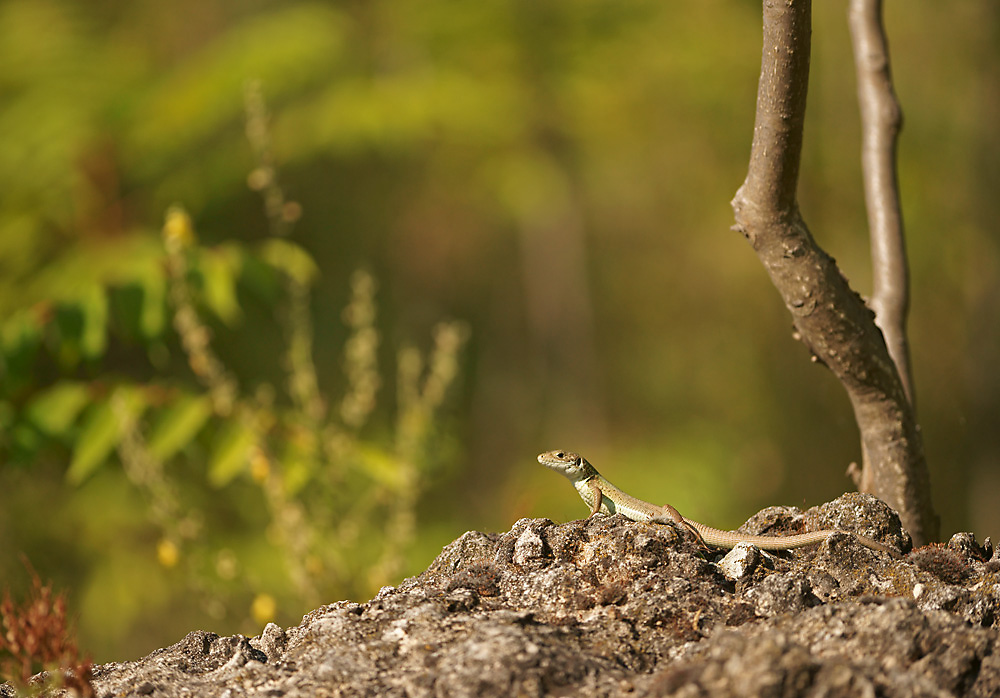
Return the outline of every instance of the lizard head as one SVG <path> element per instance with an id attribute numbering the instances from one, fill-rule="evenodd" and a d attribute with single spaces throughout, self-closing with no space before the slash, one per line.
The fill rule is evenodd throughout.
<path id="1" fill-rule="evenodd" d="M 541 454 L 536 458 L 541 464 L 563 475 L 572 480 L 576 480 L 588 476 L 592 466 L 581 456 L 574 452 L 559 450 L 553 450 Z"/>

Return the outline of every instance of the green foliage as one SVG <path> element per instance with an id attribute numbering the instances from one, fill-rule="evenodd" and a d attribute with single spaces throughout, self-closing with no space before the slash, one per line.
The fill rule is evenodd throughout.
<path id="1" fill-rule="evenodd" d="M 26 421 L 48 438 L 66 438 L 70 429 L 90 400 L 90 393 L 86 384 L 78 381 L 66 380 L 40 392 L 25 409 Z"/>
<path id="2" fill-rule="evenodd" d="M 121 439 L 121 435 L 118 418 L 115 414 L 110 400 L 106 400 L 93 405 L 80 425 L 79 434 L 75 440 L 72 457 L 67 475 L 68 480 L 74 484 L 79 484 L 89 477 L 95 469 L 103 464 Z"/>
<path id="3" fill-rule="evenodd" d="M 248 455 L 256 440 L 250 428 L 237 419 L 224 425 L 216 436 L 212 449 L 212 453 L 207 465 L 209 482 L 214 486 L 219 487 L 226 485 L 237 476 L 246 472 L 248 464 Z"/>
<path id="4" fill-rule="evenodd" d="M 241 307 L 237 291 L 246 269 L 255 268 L 249 283 L 261 289 L 283 283 L 295 291 L 316 279 L 316 265 L 305 251 L 285 239 L 268 239 L 253 251 L 235 243 L 207 249 L 196 245 L 186 213 L 173 209 L 164 228 L 167 243 L 159 279 L 135 290 L 156 289 L 152 297 L 164 301 L 163 287 L 170 287 L 171 308 L 152 314 L 149 302 L 108 304 L 108 297 L 124 289 L 95 287 L 75 301 L 54 302 L 45 313 L 20 313 L 2 325 L 3 351 L 0 355 L 0 393 L 14 414 L 3 459 L 29 465 L 58 443 L 71 454 L 67 478 L 73 486 L 84 483 L 115 454 L 139 488 L 155 488 L 170 460 L 186 457 L 196 443 L 205 454 L 205 476 L 208 485 L 221 489 L 241 477 L 250 478 L 264 489 L 276 518 L 311 485 L 347 477 L 358 490 L 337 498 L 338 487 L 319 488 L 329 500 L 311 503 L 337 515 L 309 517 L 295 523 L 304 530 L 286 531 L 305 540 L 322 540 L 320 521 L 349 520 L 355 500 L 384 498 L 389 505 L 361 513 L 360 526 L 376 526 L 379 519 L 393 520 L 392 510 L 414 506 L 433 416 L 456 372 L 453 363 L 462 341 L 459 328 L 441 326 L 434 363 L 425 378 L 418 355 L 407 349 L 402 358 L 399 429 L 395 442 L 361 440 L 360 433 L 373 409 L 379 384 L 373 281 L 363 272 L 354 278 L 355 296 L 346 314 L 354 331 L 346 346 L 347 392 L 340 401 L 342 422 L 327 417 L 329 399 L 315 394 L 319 407 L 312 412 L 300 389 L 290 406 L 259 397 L 274 392 L 268 385 L 257 389 L 258 396 L 239 394 L 235 379 L 212 349 L 209 329 L 200 318 L 201 313 L 227 326 L 239 324 Z M 112 345 L 137 332 L 142 342 L 181 345 L 191 372 L 188 376 L 158 376 L 142 383 L 101 366 L 99 380 L 60 379 L 43 387 L 43 365 L 48 358 L 60 372 L 72 373 L 87 363 L 92 372 Z M 289 377 L 290 387 L 304 380 L 314 390 L 313 377 L 294 374 L 313 371 L 308 346 Z M 172 314 L 179 336 L 164 322 L 143 322 L 142 316 Z M 165 536 L 179 541 L 178 521 L 162 520 Z M 291 339 L 309 328 L 287 328 Z M 151 463 L 155 473 L 134 474 Z M 342 575 L 350 586 L 357 570 Z M 385 549 L 396 548 L 403 540 L 393 540 Z M 269 282 L 260 284 L 262 269 Z"/>
<path id="5" fill-rule="evenodd" d="M 415 533 L 414 506 L 437 459 L 431 451 L 440 438 L 433 421 L 455 372 L 464 330 L 458 325 L 440 325 L 427 371 L 413 348 L 401 351 L 396 429 L 369 428 L 380 386 L 375 281 L 366 271 L 352 277 L 352 298 L 344 313 L 349 332 L 344 349 L 344 394 L 334 399 L 320 391 L 313 359 L 309 290 L 320 276 L 313 257 L 286 237 L 298 215 L 298 204 L 286 201 L 271 163 L 266 111 L 256 83 L 247 87 L 247 132 L 259 162 L 249 182 L 263 194 L 273 235 L 253 245 L 236 241 L 200 245 L 187 212 L 175 206 L 168 210 L 160 244 L 149 234 L 138 234 L 112 261 L 99 250 L 64 257 L 50 268 L 49 297 L 11 313 L 0 324 L 0 414 L 4 425 L 0 462 L 38 468 L 38 463 L 68 460 L 65 476 L 70 486 L 85 488 L 104 473 L 125 478 L 147 503 L 146 517 L 159 530 L 155 556 L 164 569 L 185 569 L 185 586 L 196 591 L 208 609 L 240 603 L 220 581 L 237 581 L 232 572 L 207 573 L 203 559 L 215 549 L 227 559 L 225 570 L 246 569 L 254 596 L 255 621 L 269 620 L 278 603 L 269 591 L 298 599 L 292 608 L 302 610 L 332 596 L 367 593 L 398 576 Z M 214 346 L 216 336 L 241 332 L 247 302 L 272 309 L 287 343 L 284 360 L 286 393 L 256 377 L 250 391 Z M 269 557 L 248 549 L 239 539 L 257 540 L 272 551 Z M 170 108 L 182 109 L 185 90 L 180 88 Z M 220 522 L 226 526 L 240 534 L 217 533 Z M 192 73 L 187 96 L 198 94 Z M 276 569 L 284 570 L 284 581 L 273 578 Z"/>
<path id="6" fill-rule="evenodd" d="M 428 450 L 438 437 L 432 423 L 456 370 L 455 360 L 465 334 L 458 325 L 441 325 L 429 368 L 425 371 L 419 354 L 408 348 L 402 352 L 396 434 L 364 436 L 379 386 L 374 280 L 364 271 L 353 276 L 354 297 L 344 314 L 352 331 L 345 346 L 345 395 L 334 400 L 319 393 L 312 364 L 308 312 L 304 291 L 317 277 L 316 265 L 304 250 L 285 239 L 269 239 L 254 247 L 228 243 L 211 249 L 197 244 L 188 214 L 172 208 L 164 228 L 165 247 L 156 279 L 145 278 L 127 286 L 94 287 L 77 299 L 49 303 L 44 312 L 17 313 L 0 326 L 0 395 L 9 423 L 0 459 L 27 467 L 60 450 L 70 457 L 66 477 L 71 486 L 82 486 L 113 463 L 149 503 L 149 517 L 161 531 L 158 558 L 165 567 L 187 564 L 190 584 L 210 596 L 196 550 L 228 545 L 198 523 L 216 516 L 192 503 L 212 500 L 209 494 L 190 496 L 197 489 L 221 490 L 223 497 L 240 497 L 238 482 L 255 485 L 268 517 L 243 521 L 242 527 L 264 539 L 271 528 L 293 592 L 313 604 L 330 594 L 365 593 L 400 574 L 403 550 L 414 535 L 413 508 L 435 459 Z M 290 345 L 300 344 L 287 358 L 289 400 L 277 401 L 275 387 L 263 383 L 245 395 L 236 376 L 215 352 L 206 318 L 238 333 L 242 314 L 241 286 L 264 292 L 269 303 L 292 302 L 285 329 Z M 185 356 L 188 371 L 154 372 L 146 381 L 118 372 L 105 363 L 110 353 L 136 339 L 148 346 L 170 347 L 164 352 Z M 183 462 L 203 471 L 201 482 L 177 481 L 170 472 Z M 148 316 L 174 318 L 172 323 L 143 321 Z M 100 376 L 89 380 L 69 376 L 84 372 Z M 168 306 L 153 312 L 150 297 Z M 258 600 L 254 608 L 274 606 Z"/>
<path id="7" fill-rule="evenodd" d="M 161 461 L 166 461 L 173 457 L 192 441 L 205 426 L 212 414 L 211 400 L 205 395 L 179 395 L 163 410 L 155 423 L 150 426 L 149 439 L 147 446 L 150 456 Z"/>

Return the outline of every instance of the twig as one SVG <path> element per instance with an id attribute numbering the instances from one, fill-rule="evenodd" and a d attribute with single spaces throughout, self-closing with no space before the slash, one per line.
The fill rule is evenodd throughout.
<path id="1" fill-rule="evenodd" d="M 907 259 L 896 172 L 896 144 L 902 124 L 902 112 L 893 90 L 888 47 L 883 25 L 881 0 L 851 0 L 848 13 L 856 66 L 862 127 L 862 166 L 871 241 L 873 276 L 873 292 L 870 302 L 908 399 L 916 405 L 909 360 L 906 325 L 909 300 Z"/>

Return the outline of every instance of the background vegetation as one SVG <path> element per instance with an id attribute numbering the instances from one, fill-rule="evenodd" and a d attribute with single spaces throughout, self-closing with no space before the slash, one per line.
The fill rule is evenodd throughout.
<path id="1" fill-rule="evenodd" d="M 585 513 L 575 495 L 533 461 L 537 452 L 558 447 L 582 451 L 619 485 L 715 525 L 734 526 L 764 504 L 817 504 L 851 487 L 844 468 L 860 456 L 857 435 L 843 390 L 790 336 L 790 320 L 751 250 L 735 232 L 728 203 L 746 172 L 760 50 L 759 2 L 709 3 L 391 0 L 327 2 L 5 0 L 0 5 L 0 579 L 17 591 L 32 582 L 17 556 L 23 551 L 42 577 L 69 591 L 69 607 L 79 612 L 80 645 L 99 661 L 137 657 L 196 628 L 256 634 L 267 618 L 287 625 L 321 602 L 363 597 L 424 567 L 442 545 L 469 528 L 503 530 L 519 516 L 578 517 Z M 901 142 L 901 186 L 912 264 L 911 334 L 918 406 L 943 530 L 999 535 L 1000 259 L 996 227 L 1000 180 L 1000 11 L 989 4 L 889 4 L 886 10 L 897 90 L 907 118 Z M 863 294 L 870 289 L 854 78 L 843 6 L 819 2 L 814 11 L 813 69 L 800 196 L 810 228 Z"/>

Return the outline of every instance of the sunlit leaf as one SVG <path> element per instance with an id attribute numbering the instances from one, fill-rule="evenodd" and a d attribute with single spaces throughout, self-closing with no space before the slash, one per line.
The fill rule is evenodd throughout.
<path id="1" fill-rule="evenodd" d="M 115 446 L 119 433 L 117 419 L 110 404 L 106 402 L 95 407 L 86 419 L 80 437 L 75 445 L 71 462 L 66 478 L 73 484 L 79 484 L 92 474 L 104 462 Z"/>
<path id="2" fill-rule="evenodd" d="M 242 255 L 233 247 L 223 247 L 218 249 L 209 251 L 201 256 L 199 265 L 204 287 L 204 302 L 218 317 L 228 324 L 236 322 L 241 314 L 236 289 L 236 281 L 240 268 Z"/>
<path id="3" fill-rule="evenodd" d="M 79 437 L 75 445 L 71 462 L 67 474 L 67 479 L 73 484 L 80 484 L 105 462 L 120 440 L 122 418 L 136 419 L 146 407 L 140 390 L 134 388 L 118 387 L 107 400 L 92 407 L 87 414 Z"/>
<path id="4" fill-rule="evenodd" d="M 26 416 L 40 431 L 52 436 L 59 436 L 65 434 L 75 422 L 91 398 L 90 391 L 84 383 L 71 381 L 62 381 L 38 395 L 27 408 Z"/>
<path id="5" fill-rule="evenodd" d="M 167 460 L 190 443 L 201 430 L 212 414 L 212 407 L 210 398 L 206 396 L 182 396 L 162 413 L 161 417 L 151 431 L 147 445 L 150 455 L 162 461 Z"/>
<path id="6" fill-rule="evenodd" d="M 80 341 L 80 347 L 84 357 L 91 358 L 101 355 L 105 350 L 107 342 L 108 308 L 107 294 L 102 286 L 94 284 L 83 293 L 80 301 L 80 305 L 83 315 L 83 324 Z"/>
<path id="7" fill-rule="evenodd" d="M 361 447 L 357 450 L 360 457 L 360 466 L 367 474 L 380 483 L 391 488 L 397 488 L 401 483 L 399 464 L 397 457 L 385 450 L 374 446 L 366 445 Z"/>
<path id="8" fill-rule="evenodd" d="M 310 284 L 318 274 L 318 268 L 312 257 L 301 247 L 286 240 L 271 238 L 262 245 L 260 250 L 261 258 L 273 266 L 283 271 L 297 281 L 303 284 Z"/>
<path id="9" fill-rule="evenodd" d="M 238 420 L 233 420 L 224 427 L 217 438 L 208 466 L 208 476 L 210 484 L 220 487 L 228 483 L 247 468 L 249 464 L 250 449 L 255 444 L 255 437 L 251 430 L 247 428 Z"/>

